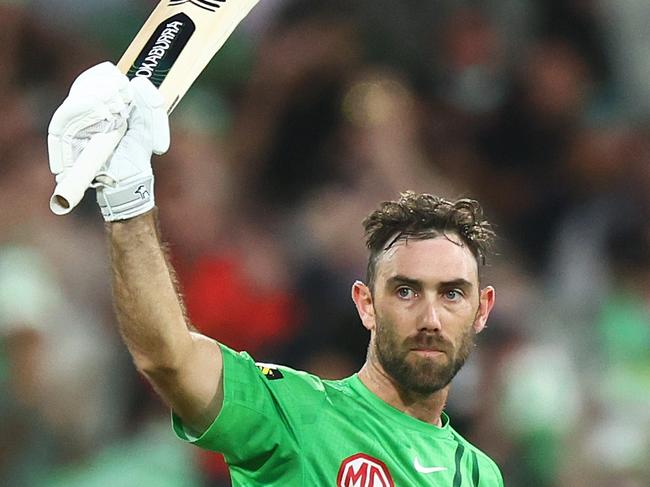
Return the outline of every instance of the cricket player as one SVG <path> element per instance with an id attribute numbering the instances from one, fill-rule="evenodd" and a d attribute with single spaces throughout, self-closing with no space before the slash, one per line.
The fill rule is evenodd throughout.
<path id="1" fill-rule="evenodd" d="M 471 200 L 449 201 L 426 194 L 403 193 L 397 201 L 385 202 L 364 221 L 369 256 L 366 282 L 354 281 L 350 294 L 370 339 L 365 365 L 352 377 L 331 381 L 282 366 L 256 363 L 247 353 L 235 351 L 213 339 L 191 331 L 158 233 L 151 155 L 164 153 L 170 145 L 169 125 L 160 94 L 150 82 L 140 77 L 130 81 L 108 62 L 82 73 L 53 117 L 49 129 L 50 166 L 59 181 L 64 179 L 92 133 L 112 131 L 126 123 L 129 129 L 112 156 L 92 182 L 109 238 L 115 306 L 121 333 L 137 367 L 171 409 L 175 435 L 200 447 L 224 453 L 234 486 L 299 487 L 315 486 L 374 487 L 400 486 L 497 487 L 504 485 L 497 464 L 454 431 L 444 409 L 452 380 L 472 350 L 475 336 L 484 328 L 495 301 L 495 289 L 480 285 L 480 269 L 494 236 L 477 203 Z"/>

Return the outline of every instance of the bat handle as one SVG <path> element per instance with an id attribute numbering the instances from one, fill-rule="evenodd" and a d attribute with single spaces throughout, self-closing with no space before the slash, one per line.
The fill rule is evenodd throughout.
<path id="1" fill-rule="evenodd" d="M 66 177 L 57 184 L 50 200 L 50 210 L 57 215 L 64 215 L 70 213 L 82 199 L 86 190 L 104 164 L 110 157 L 125 133 L 126 127 L 122 129 L 93 135 L 91 139 L 74 164 L 66 173 Z"/>

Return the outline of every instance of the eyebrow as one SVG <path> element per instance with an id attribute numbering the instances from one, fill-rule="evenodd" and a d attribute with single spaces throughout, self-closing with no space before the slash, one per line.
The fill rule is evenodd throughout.
<path id="1" fill-rule="evenodd" d="M 391 277 L 386 281 L 389 286 L 401 284 L 408 285 L 412 287 L 421 289 L 424 283 L 420 280 L 401 275 L 396 275 Z M 438 288 L 450 288 L 455 287 L 463 289 L 470 289 L 474 286 L 471 282 L 463 278 L 459 278 L 439 283 Z"/>
<path id="2" fill-rule="evenodd" d="M 422 288 L 423 285 L 421 280 L 407 277 L 402 275 L 396 275 L 389 278 L 386 282 L 389 286 L 395 285 L 402 284 L 408 285 L 415 288 Z"/>
<path id="3" fill-rule="evenodd" d="M 466 289 L 471 289 L 474 285 L 469 281 L 463 278 L 459 278 L 449 281 L 447 281 L 440 283 L 440 287 L 446 287 L 444 288 L 452 287 L 456 287 Z"/>

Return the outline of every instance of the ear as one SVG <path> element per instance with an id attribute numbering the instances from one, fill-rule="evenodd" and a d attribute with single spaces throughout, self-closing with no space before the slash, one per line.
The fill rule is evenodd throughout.
<path id="1" fill-rule="evenodd" d="M 492 286 L 488 286 L 482 290 L 481 289 L 479 300 L 479 306 L 473 325 L 473 327 L 476 333 L 480 333 L 485 328 L 488 317 L 495 304 L 495 290 Z"/>
<path id="2" fill-rule="evenodd" d="M 373 304 L 372 295 L 370 289 L 362 282 L 357 280 L 354 283 L 351 290 L 351 295 L 354 302 L 363 325 L 367 329 L 372 331 L 375 327 L 375 312 Z"/>

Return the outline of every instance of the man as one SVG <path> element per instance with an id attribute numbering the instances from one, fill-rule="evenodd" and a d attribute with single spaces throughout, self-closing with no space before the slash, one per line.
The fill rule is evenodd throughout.
<path id="1" fill-rule="evenodd" d="M 111 159 L 96 177 L 97 199 L 107 225 L 112 263 L 114 295 L 121 334 L 138 368 L 173 411 L 173 427 L 178 436 L 201 447 L 222 452 L 229 464 L 233 485 L 260 486 L 499 486 L 503 484 L 496 464 L 453 431 L 443 410 L 451 381 L 471 351 L 474 335 L 482 330 L 496 299 L 493 287 L 479 288 L 479 269 L 493 235 L 477 203 L 467 200 L 451 202 L 428 195 L 404 193 L 398 202 L 387 202 L 364 221 L 370 253 L 367 284 L 357 281 L 352 285 L 352 297 L 364 325 L 371 333 L 366 363 L 357 375 L 338 381 L 329 381 L 284 367 L 257 364 L 245 353 L 237 353 L 214 340 L 190 331 L 169 265 L 159 239 L 154 203 L 150 153 L 163 153 L 169 146 L 169 131 L 160 93 L 145 79 L 129 81 L 107 62 L 80 75 L 50 124 L 49 145 L 52 171 L 63 180 L 90 132 L 113 130 L 127 121 L 129 129 Z"/>

